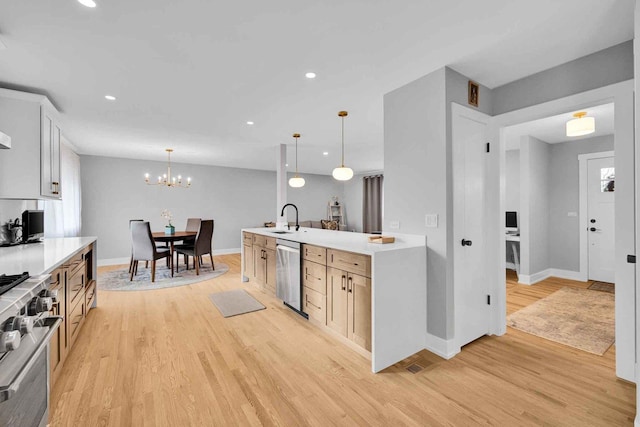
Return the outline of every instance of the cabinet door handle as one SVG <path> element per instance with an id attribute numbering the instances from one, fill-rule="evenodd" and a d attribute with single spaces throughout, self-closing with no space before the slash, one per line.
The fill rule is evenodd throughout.
<path id="1" fill-rule="evenodd" d="M 348 292 L 351 293 L 353 292 L 353 279 L 354 278 L 350 277 L 348 279 Z"/>
<path id="2" fill-rule="evenodd" d="M 342 289 L 343 291 L 346 290 L 346 284 L 345 286 L 346 276 L 344 275 L 342 275 L 342 281 L 341 279 Z"/>

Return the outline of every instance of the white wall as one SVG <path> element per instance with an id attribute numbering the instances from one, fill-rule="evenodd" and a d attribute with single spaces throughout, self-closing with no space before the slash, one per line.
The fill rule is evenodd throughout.
<path id="1" fill-rule="evenodd" d="M 261 226 L 265 221 L 275 221 L 276 201 L 276 172 L 174 163 L 171 172 L 193 177 L 193 186 L 188 189 L 147 186 L 142 178 L 147 171 L 153 176 L 166 170 L 167 163 L 81 155 L 83 222 L 83 235 L 98 237 L 99 256 L 102 260 L 128 257 L 130 250 L 128 223 L 129 219 L 143 219 L 151 221 L 152 230 L 162 231 L 166 221 L 159 216 L 162 209 L 169 209 L 174 215 L 173 223 L 178 230 L 185 228 L 187 217 L 198 217 L 215 220 L 214 239 L 214 250 L 223 251 L 240 249 L 240 228 Z M 298 205 L 302 219 L 324 217 L 327 199 L 335 193 L 340 194 L 341 188 L 332 178 L 316 175 L 305 175 L 308 184 L 307 193 L 289 191 L 289 200 Z"/>
<path id="2" fill-rule="evenodd" d="M 352 179 L 344 183 L 343 194 L 343 198 L 342 198 L 346 211 L 347 226 L 346 230 L 348 231 L 363 232 L 363 178 L 370 174 L 356 174 Z"/>

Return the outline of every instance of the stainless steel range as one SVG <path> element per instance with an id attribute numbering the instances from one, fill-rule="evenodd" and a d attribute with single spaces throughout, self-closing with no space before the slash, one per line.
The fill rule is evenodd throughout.
<path id="1" fill-rule="evenodd" d="M 56 302 L 56 293 L 47 289 L 48 276 L 29 277 L 27 273 L 13 276 L 0 275 L 0 426 L 22 427 L 45 426 L 48 420 L 49 394 L 49 341 L 62 321 L 62 317 L 50 315 L 50 311 Z"/>

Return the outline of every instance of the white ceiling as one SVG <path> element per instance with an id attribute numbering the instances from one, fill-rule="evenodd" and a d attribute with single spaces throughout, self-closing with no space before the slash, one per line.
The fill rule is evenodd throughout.
<path id="1" fill-rule="evenodd" d="M 383 94 L 446 65 L 492 88 L 633 38 L 634 1 L 564 0 L 515 1 L 511 0 L 464 1 L 410 0 L 399 2 L 372 0 L 307 2 L 295 0 L 224 2 L 205 0 L 98 0 L 96 9 L 87 9 L 74 0 L 50 1 L 3 1 L 0 6 L 0 36 L 7 48 L 0 51 L 0 85 L 46 93 L 64 114 L 66 136 L 83 154 L 165 160 L 164 147 L 175 148 L 174 161 L 274 170 L 277 144 L 294 142 L 291 133 L 300 132 L 300 171 L 327 174 L 339 163 L 340 135 L 339 109 L 350 111 L 345 123 L 346 163 L 358 172 L 383 169 Z M 319 74 L 316 80 L 307 80 L 303 74 L 309 70 Z M 104 100 L 106 93 L 118 97 L 114 103 Z"/>
<path id="2" fill-rule="evenodd" d="M 572 111 L 562 114 L 512 126 L 505 128 L 506 150 L 520 149 L 520 137 L 527 135 L 532 136 L 545 142 L 552 144 L 573 141 L 614 134 L 614 103 L 609 103 L 589 108 L 584 108 L 580 110 L 586 112 L 588 117 L 595 117 L 595 132 L 591 134 L 578 137 L 570 137 L 566 136 L 566 122 L 574 118 L 573 115 L 576 111 Z"/>

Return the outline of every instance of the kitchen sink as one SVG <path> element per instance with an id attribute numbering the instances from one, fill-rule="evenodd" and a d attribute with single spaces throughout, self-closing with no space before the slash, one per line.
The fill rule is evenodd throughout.
<path id="1" fill-rule="evenodd" d="M 274 231 L 271 233 L 280 234 L 289 234 L 292 232 L 288 231 Z"/>

